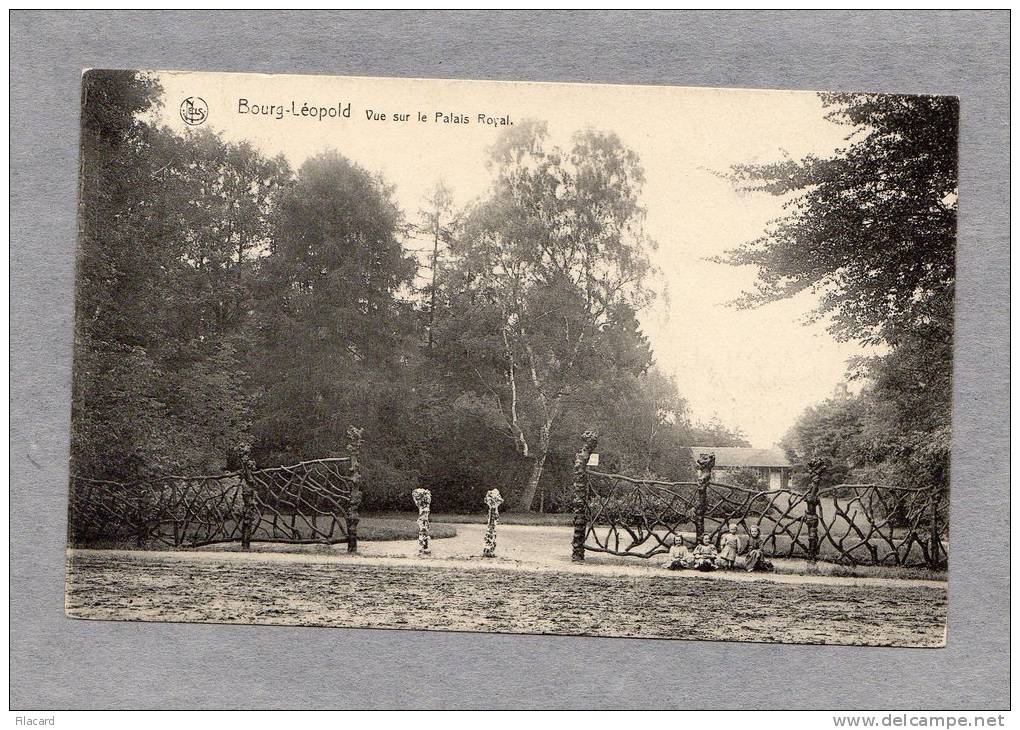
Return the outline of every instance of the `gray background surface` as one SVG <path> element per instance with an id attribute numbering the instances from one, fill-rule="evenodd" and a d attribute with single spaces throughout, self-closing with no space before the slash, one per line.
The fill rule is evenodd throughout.
<path id="1" fill-rule="evenodd" d="M 14 12 L 11 17 L 11 709 L 110 708 L 722 708 L 992 709 L 1009 704 L 1008 443 L 1008 99 L 1009 17 L 1007 12 L 753 12 L 437 14 L 378 12 Z M 148 68 L 848 90 L 956 94 L 962 98 L 961 180 L 952 513 L 952 533 L 1003 549 L 953 551 L 947 649 L 917 650 L 415 632 L 75 621 L 62 615 L 72 322 L 79 79 L 82 67 Z M 684 676 L 695 670 L 727 681 L 694 684 Z"/>

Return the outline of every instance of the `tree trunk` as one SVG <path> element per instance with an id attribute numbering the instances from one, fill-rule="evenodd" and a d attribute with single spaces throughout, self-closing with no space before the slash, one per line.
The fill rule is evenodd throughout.
<path id="1" fill-rule="evenodd" d="M 523 492 L 518 503 L 518 509 L 522 511 L 531 511 L 533 503 L 542 474 L 550 442 L 551 429 L 553 424 L 551 420 L 545 422 L 540 430 L 537 448 L 533 450 L 534 459 L 531 471 Z"/>
<path id="2" fill-rule="evenodd" d="M 431 262 L 432 268 L 432 276 L 430 298 L 428 330 L 428 349 L 431 353 L 434 345 L 434 335 L 436 300 L 436 292 L 439 238 L 438 216 L 434 233 L 434 245 Z"/>

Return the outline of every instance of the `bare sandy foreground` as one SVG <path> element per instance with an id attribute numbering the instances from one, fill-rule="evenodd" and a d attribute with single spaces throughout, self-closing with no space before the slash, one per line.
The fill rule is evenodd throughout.
<path id="1" fill-rule="evenodd" d="M 414 541 L 362 543 L 360 555 L 348 555 L 342 545 L 312 553 L 215 550 L 166 552 L 69 550 L 66 610 L 72 618 L 239 623 L 347 627 L 426 629 L 496 632 L 929 647 L 944 645 L 947 595 L 945 582 L 823 576 L 677 573 L 662 570 L 658 562 L 590 555 L 583 566 L 569 560 L 569 528 L 541 526 L 500 526 L 499 558 L 480 558 L 484 526 L 457 524 L 458 536 L 433 542 L 433 557 L 418 558 Z"/>

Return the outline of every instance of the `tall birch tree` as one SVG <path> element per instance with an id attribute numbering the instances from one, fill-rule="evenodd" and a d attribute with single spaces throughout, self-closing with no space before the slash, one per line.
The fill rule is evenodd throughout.
<path id="1" fill-rule="evenodd" d="M 644 210 L 638 202 L 644 175 L 636 154 L 626 148 L 615 134 L 587 130 L 576 134 L 567 150 L 550 144 L 545 123 L 527 122 L 505 132 L 491 150 L 492 187 L 489 195 L 469 211 L 459 238 L 452 247 L 456 275 L 450 296 L 459 297 L 466 311 L 479 310 L 475 322 L 490 322 L 490 342 L 495 343 L 500 379 L 484 383 L 518 452 L 532 461 L 517 508 L 530 511 L 555 431 L 572 394 L 599 375 L 605 351 L 600 342 L 619 313 L 638 311 L 652 297 L 646 285 L 651 268 L 648 254 L 652 244 L 643 231 Z"/>

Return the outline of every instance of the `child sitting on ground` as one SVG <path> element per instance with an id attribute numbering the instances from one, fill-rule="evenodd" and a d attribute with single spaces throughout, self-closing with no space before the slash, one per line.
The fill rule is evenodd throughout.
<path id="1" fill-rule="evenodd" d="M 771 572 L 774 568 L 773 564 L 765 558 L 763 549 L 764 545 L 760 535 L 760 529 L 756 526 L 751 526 L 745 559 L 745 570 L 748 572 Z"/>
<path id="2" fill-rule="evenodd" d="M 669 554 L 670 560 L 665 566 L 671 570 L 680 570 L 691 567 L 692 562 L 692 558 L 681 537 L 674 536 Z"/>
<path id="3" fill-rule="evenodd" d="M 704 572 L 709 572 L 717 569 L 716 562 L 718 554 L 708 535 L 704 535 L 701 543 L 695 549 L 693 553 L 693 567 L 698 570 Z"/>

